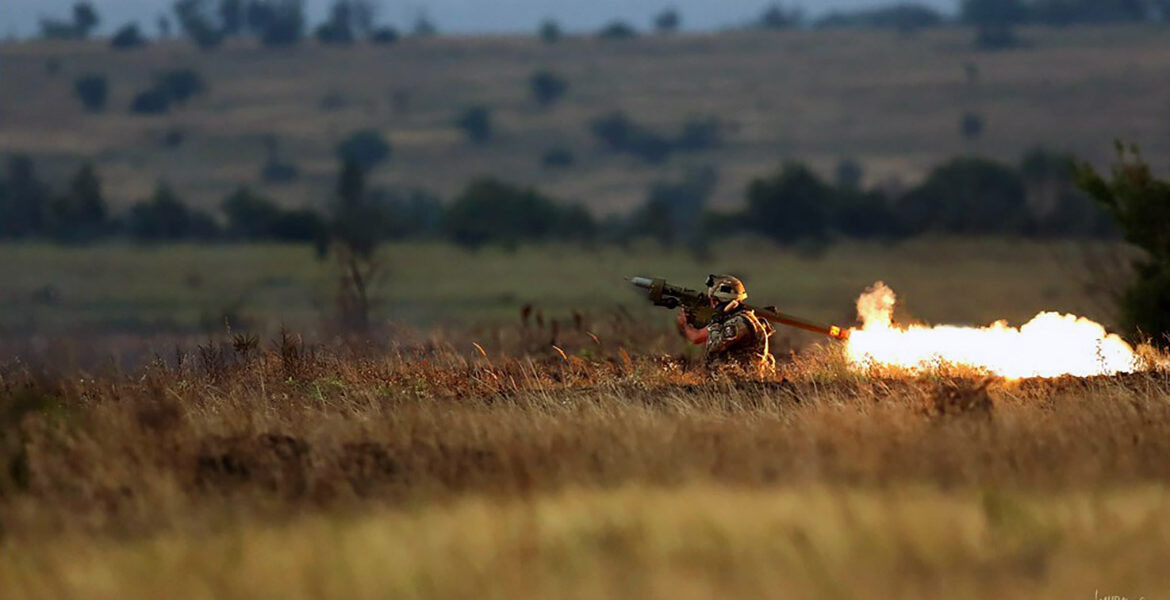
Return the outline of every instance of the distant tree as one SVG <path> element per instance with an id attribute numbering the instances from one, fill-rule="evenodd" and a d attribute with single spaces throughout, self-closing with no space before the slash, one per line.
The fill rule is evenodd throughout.
<path id="1" fill-rule="evenodd" d="M 803 16 L 800 10 L 795 8 L 791 9 L 787 9 L 779 3 L 768 6 L 764 9 L 757 21 L 757 27 L 763 29 L 771 30 L 792 29 L 800 26 L 803 20 Z"/>
<path id="2" fill-rule="evenodd" d="M 432 37 L 438 34 L 438 27 L 425 12 L 420 12 L 417 16 L 412 28 L 412 35 L 420 38 Z"/>
<path id="3" fill-rule="evenodd" d="M 111 47 L 115 49 L 124 50 L 138 48 L 145 46 L 147 42 L 145 38 L 141 33 L 136 23 L 130 23 L 125 25 L 117 31 L 111 39 Z"/>
<path id="4" fill-rule="evenodd" d="M 75 93 L 87 110 L 94 112 L 99 112 L 105 109 L 108 98 L 108 86 L 107 79 L 104 75 L 88 74 L 75 79 L 74 86 Z"/>
<path id="5" fill-rule="evenodd" d="M 550 198 L 533 189 L 520 187 L 495 179 L 487 178 L 474 181 L 453 200 L 445 215 L 445 229 L 455 243 L 473 248 L 496 242 L 510 247 L 527 240 L 566 239 L 587 239 L 594 234 L 595 224 L 589 213 L 579 206 L 562 207 Z"/>
<path id="6" fill-rule="evenodd" d="M 271 236 L 273 224 L 282 211 L 273 201 L 254 192 L 246 187 L 240 187 L 223 201 L 219 207 L 227 219 L 226 234 L 231 237 L 239 239 L 264 239 Z"/>
<path id="7" fill-rule="evenodd" d="M 962 116 L 960 123 L 960 132 L 965 139 L 972 141 L 978 139 L 983 133 L 985 124 L 983 117 L 976 113 L 968 112 Z"/>
<path id="8" fill-rule="evenodd" d="M 613 21 L 606 25 L 597 33 L 597 38 L 605 40 L 627 40 L 636 38 L 638 34 L 637 30 L 632 26 L 622 21 Z"/>
<path id="9" fill-rule="evenodd" d="M 1163 0 L 1032 0 L 1026 4 L 1026 16 L 1028 21 L 1050 25 L 1066 25 L 1080 23 L 1106 23 L 1147 21 L 1159 17 L 1160 9 L 1167 5 Z"/>
<path id="10" fill-rule="evenodd" d="M 73 10 L 73 21 L 75 26 L 79 32 L 81 37 L 87 37 L 94 28 L 100 23 L 100 19 L 92 3 L 87 1 L 75 3 Z"/>
<path id="11" fill-rule="evenodd" d="M 205 93 L 208 87 L 205 81 L 198 71 L 190 68 L 179 68 L 165 71 L 155 75 L 155 88 L 163 93 L 175 104 L 183 105 L 192 97 Z"/>
<path id="12" fill-rule="evenodd" d="M 615 111 L 592 120 L 589 127 L 595 137 L 613 151 L 630 153 L 650 163 L 660 163 L 666 160 L 674 148 L 672 142 L 659 134 L 633 122 L 626 114 L 620 111 Z"/>
<path id="13" fill-rule="evenodd" d="M 222 33 L 227 36 L 234 36 L 239 35 L 244 32 L 246 24 L 246 11 L 245 0 L 219 0 L 218 13 Z"/>
<path id="14" fill-rule="evenodd" d="M 809 168 L 797 163 L 787 163 L 776 173 L 766 178 L 753 180 L 748 186 L 747 197 L 746 222 L 760 233 L 779 242 L 789 244 L 801 241 L 822 242 L 828 238 L 830 212 L 833 200 L 833 190 L 827 185 Z"/>
<path id="15" fill-rule="evenodd" d="M 331 10 L 329 19 L 320 25 L 317 29 L 315 35 L 318 41 L 324 44 L 351 44 L 356 38 L 353 22 L 353 13 L 350 2 L 346 0 L 334 0 Z"/>
<path id="16" fill-rule="evenodd" d="M 839 28 L 846 27 L 894 29 L 904 33 L 911 33 L 925 28 L 941 26 L 945 20 L 942 14 L 934 8 L 920 4 L 905 2 L 886 6 L 847 12 L 835 11 L 817 20 L 815 28 Z"/>
<path id="17" fill-rule="evenodd" d="M 72 9 L 72 20 L 64 21 L 52 19 L 45 19 L 41 21 L 41 27 L 42 37 L 49 39 L 84 39 L 88 37 L 100 22 L 100 18 L 91 2 L 85 1 L 75 3 Z"/>
<path id="18" fill-rule="evenodd" d="M 91 240 L 102 234 L 108 227 L 108 209 L 102 193 L 100 180 L 93 166 L 88 163 L 80 169 L 70 183 L 68 190 L 63 194 L 57 196 L 50 202 L 48 218 L 49 229 L 53 236 L 60 240 L 75 242 Z"/>
<path id="19" fill-rule="evenodd" d="M 898 211 L 909 233 L 933 232 L 963 234 L 1024 234 L 1034 229 L 1034 218 L 1027 204 L 1025 185 L 1018 171 L 1010 166 L 982 158 L 958 158 L 933 169 L 922 183 L 900 199 Z"/>
<path id="20" fill-rule="evenodd" d="M 996 49 L 1012 47 L 1019 43 L 1014 33 L 1014 27 L 1024 22 L 1027 15 L 1027 7 L 1022 0 L 962 0 L 960 4 L 960 20 L 977 28 L 976 46 L 985 49 Z"/>
<path id="21" fill-rule="evenodd" d="M 680 244 L 699 254 L 706 251 L 705 234 L 703 227 L 707 203 L 718 179 L 716 171 L 710 166 L 689 171 L 681 182 L 656 182 L 649 188 L 645 203 L 632 214 L 630 221 L 631 234 L 653 237 L 665 246 Z"/>
<path id="22" fill-rule="evenodd" d="M 1043 148 L 1034 148 L 1025 154 L 1020 163 L 1019 171 L 1024 181 L 1029 205 L 1037 220 L 1037 234 L 1052 237 L 1116 238 L 1120 234 L 1105 209 L 1076 187 L 1075 177 L 1077 161 L 1070 155 L 1050 151 Z"/>
<path id="23" fill-rule="evenodd" d="M 169 39 L 172 35 L 172 27 L 170 19 L 165 15 L 159 15 L 156 20 L 156 27 L 158 32 L 158 36 L 162 39 Z"/>
<path id="24" fill-rule="evenodd" d="M 315 242 L 319 247 L 325 245 L 328 235 L 327 225 L 323 218 L 315 211 L 308 209 L 299 209 L 295 210 L 283 210 L 278 213 L 271 224 L 270 238 L 287 242 Z"/>
<path id="25" fill-rule="evenodd" d="M 839 187 L 835 192 L 830 208 L 830 228 L 847 237 L 858 239 L 894 239 L 904 234 L 904 229 L 890 201 L 883 193 L 876 191 L 864 191 L 856 187 L 845 188 Z"/>
<path id="26" fill-rule="evenodd" d="M 464 132 L 465 136 L 471 141 L 478 144 L 485 144 L 492 138 L 493 130 L 490 109 L 482 105 L 478 105 L 465 109 L 456 120 L 455 125 Z"/>
<path id="27" fill-rule="evenodd" d="M 835 181 L 837 186 L 844 190 L 859 190 L 864 176 L 864 168 L 857 160 L 850 158 L 844 158 L 839 161 L 835 170 Z"/>
<path id="28" fill-rule="evenodd" d="M 392 149 L 389 143 L 379 131 L 372 129 L 365 129 L 353 133 L 340 143 L 336 150 L 338 158 L 347 166 L 354 165 L 367 171 L 390 158 Z"/>
<path id="29" fill-rule="evenodd" d="M 654 22 L 656 30 L 660 33 L 664 34 L 668 34 L 677 32 L 681 24 L 681 16 L 678 10 L 673 7 L 668 7 L 656 16 Z"/>
<path id="30" fill-rule="evenodd" d="M 164 184 L 160 184 L 150 199 L 137 203 L 131 207 L 128 222 L 128 229 L 131 236 L 139 241 L 153 241 L 195 239 L 211 239 L 220 233 L 218 226 L 212 217 L 204 212 L 190 209 L 178 198 L 170 187 Z"/>
<path id="31" fill-rule="evenodd" d="M 1134 261 L 1136 279 L 1119 299 L 1123 326 L 1133 339 L 1150 339 L 1163 348 L 1170 347 L 1170 181 L 1156 179 L 1136 148 L 1126 149 L 1118 142 L 1118 160 L 1109 179 L 1102 178 L 1088 163 L 1078 165 L 1076 176 L 1077 184 L 1108 211 L 1123 233 L 1125 240 L 1142 251 L 1144 256 Z"/>
<path id="32" fill-rule="evenodd" d="M 45 232 L 47 223 L 49 192 L 49 187 L 38 178 L 32 159 L 26 155 L 14 155 L 9 158 L 5 177 L 0 186 L 0 237 L 21 237 L 39 235 Z"/>
<path id="33" fill-rule="evenodd" d="M 176 148 L 181 146 L 186 140 L 186 134 L 183 130 L 173 127 L 165 131 L 162 137 L 161 142 L 162 146 L 169 148 Z"/>
<path id="34" fill-rule="evenodd" d="M 173 10 L 181 31 L 201 48 L 206 50 L 218 47 L 223 41 L 223 32 L 215 21 L 214 11 L 210 0 L 176 0 L 173 6 Z"/>
<path id="35" fill-rule="evenodd" d="M 565 79 L 549 71 L 538 71 L 529 78 L 529 86 L 533 97 L 540 106 L 550 106 L 560 99 L 568 91 L 569 84 Z"/>
<path id="36" fill-rule="evenodd" d="M 562 32 L 559 24 L 555 21 L 550 19 L 542 22 L 538 31 L 538 35 L 544 43 L 551 44 L 558 42 L 562 36 Z"/>
<path id="37" fill-rule="evenodd" d="M 310 210 L 284 210 L 270 199 L 254 192 L 246 187 L 240 187 L 221 203 L 221 209 L 227 219 L 226 233 L 230 237 L 242 240 L 276 240 L 294 242 L 312 242 L 321 241 L 327 234 L 325 220 L 315 212 Z"/>
<path id="38" fill-rule="evenodd" d="M 387 219 L 381 207 L 373 201 L 366 187 L 366 167 L 354 161 L 346 160 L 342 164 L 335 195 L 330 207 L 328 226 L 329 239 L 340 270 L 336 296 L 337 318 L 341 327 L 354 332 L 363 332 L 369 329 L 371 312 L 373 307 L 373 289 L 383 268 L 374 255 L 384 234 L 382 228 Z"/>
<path id="39" fill-rule="evenodd" d="M 370 41 L 376 44 L 383 45 L 390 45 L 395 43 L 400 39 L 400 35 L 397 30 L 389 26 L 383 26 L 372 31 L 370 35 Z"/>
<path id="40" fill-rule="evenodd" d="M 167 113 L 170 108 L 170 98 L 166 92 L 157 88 L 153 87 L 137 94 L 134 98 L 131 104 L 130 111 L 135 114 L 144 115 L 158 115 Z"/>
<path id="41" fill-rule="evenodd" d="M 564 168 L 574 165 L 575 158 L 572 152 L 566 148 L 560 147 L 555 147 L 545 151 L 542 157 L 541 163 L 543 167 L 552 169 L 555 168 Z"/>
<path id="42" fill-rule="evenodd" d="M 305 30 L 305 18 L 303 4 L 303 0 L 266 0 L 263 5 L 254 12 L 248 12 L 249 26 L 257 26 L 262 45 L 275 47 L 295 45 L 303 39 Z M 261 0 L 253 0 L 258 5 Z"/>
<path id="43" fill-rule="evenodd" d="M 686 121 L 679 136 L 673 143 L 674 149 L 683 152 L 701 151 L 718 147 L 722 141 L 722 126 L 718 118 L 713 116 L 691 116 Z"/>

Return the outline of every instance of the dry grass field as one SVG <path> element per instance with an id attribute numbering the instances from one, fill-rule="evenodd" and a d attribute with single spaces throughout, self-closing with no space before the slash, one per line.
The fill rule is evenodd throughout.
<path id="1" fill-rule="evenodd" d="M 976 52 L 967 29 L 939 29 L 908 37 L 878 30 L 690 35 L 612 43 L 578 37 L 548 46 L 531 37 L 443 38 L 407 41 L 392 47 L 265 49 L 239 43 L 205 54 L 184 42 L 163 43 L 142 51 L 116 52 L 99 43 L 0 44 L 0 153 L 27 152 L 40 159 L 56 182 L 82 160 L 96 161 L 117 207 L 145 197 L 159 179 L 173 183 L 189 200 L 210 207 L 238 184 L 258 185 L 266 135 L 278 136 L 284 158 L 302 168 L 300 181 L 264 190 L 288 205 L 320 205 L 328 199 L 336 171 L 334 146 L 351 131 L 368 127 L 383 131 L 394 145 L 394 157 L 374 175 L 378 182 L 421 186 L 448 198 L 474 176 L 488 174 L 532 184 L 604 212 L 627 209 L 642 198 L 647 185 L 697 164 L 716 165 L 721 177 L 714 202 L 725 207 L 741 202 L 745 182 L 776 167 L 785 158 L 805 159 L 828 174 L 841 157 L 855 157 L 867 167 L 868 183 L 912 182 L 933 164 L 963 153 L 979 153 L 1014 162 L 1028 147 L 1042 143 L 1107 165 L 1114 137 L 1137 142 L 1156 166 L 1170 162 L 1170 33 L 1165 28 L 1128 26 L 1031 30 L 1022 33 L 1031 47 L 1005 52 Z M 689 115 L 716 115 L 730 125 L 722 149 L 676 157 L 658 168 L 602 151 L 586 129 L 591 118 L 618 108 L 664 133 L 677 131 Z M 208 80 L 209 93 L 164 117 L 132 117 L 126 108 L 156 71 L 193 66 Z M 498 138 L 484 147 L 467 143 L 453 125 L 458 112 L 476 103 L 493 109 Z M 73 94 L 73 79 L 88 72 L 108 75 L 111 87 L 110 107 L 104 114 L 86 114 Z M 528 95 L 527 78 L 541 68 L 562 74 L 572 86 L 562 104 L 540 110 Z M 578 157 L 574 167 L 551 171 L 540 168 L 540 155 L 551 146 L 565 146 Z M 959 134 L 960 117 L 969 110 L 986 118 L 986 132 L 977 142 L 965 142 Z M 166 149 L 161 140 L 170 129 L 185 133 L 185 143 Z"/>
<path id="2" fill-rule="evenodd" d="M 599 342 L 580 336 L 565 342 L 566 357 L 544 358 L 524 350 L 525 331 L 514 327 L 510 343 L 480 355 L 463 342 L 422 340 L 380 348 L 358 345 L 315 347 L 293 337 L 256 345 L 242 338 L 155 360 L 131 372 L 39 370 L 9 363 L 1 374 L 0 576 L 9 599 L 148 597 L 189 598 L 712 598 L 716 597 L 837 598 L 1092 598 L 1094 593 L 1163 599 L 1170 588 L 1170 380 L 1165 372 L 1087 379 L 984 381 L 974 373 L 934 373 L 912 378 L 869 377 L 849 371 L 831 346 L 783 361 L 777 378 L 760 382 L 706 377 L 686 361 L 636 350 L 652 333 L 630 324 L 624 338 L 604 330 Z"/>

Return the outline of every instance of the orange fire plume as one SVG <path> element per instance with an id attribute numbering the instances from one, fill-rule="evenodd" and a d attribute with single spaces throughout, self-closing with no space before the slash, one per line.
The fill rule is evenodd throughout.
<path id="1" fill-rule="evenodd" d="M 936 326 L 911 325 L 904 327 L 893 324 L 892 315 L 896 299 L 894 292 L 883 283 L 877 282 L 858 299 L 857 306 L 862 327 L 851 332 L 846 349 L 848 360 L 857 368 L 894 367 L 916 372 L 945 364 L 966 366 L 1008 378 L 1109 375 L 1132 372 L 1142 367 L 1142 361 L 1134 349 L 1117 335 L 1108 333 L 1103 326 L 1086 318 L 1049 312 L 1041 313 L 1019 328 L 1011 327 L 1003 320 L 986 327 Z"/>

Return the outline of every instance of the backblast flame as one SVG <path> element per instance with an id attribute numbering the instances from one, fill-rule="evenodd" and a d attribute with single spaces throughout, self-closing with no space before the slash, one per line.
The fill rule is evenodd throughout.
<path id="1" fill-rule="evenodd" d="M 856 368 L 895 367 L 915 372 L 943 364 L 962 365 L 1009 378 L 1108 375 L 1135 371 L 1141 367 L 1141 361 L 1134 349 L 1117 335 L 1108 333 L 1103 326 L 1086 318 L 1049 312 L 1041 313 L 1019 328 L 1009 326 L 1003 320 L 986 327 L 936 326 L 913 325 L 902 327 L 893 324 L 892 315 L 896 300 L 895 292 L 879 281 L 858 299 L 857 306 L 862 327 L 851 332 L 846 348 L 848 359 Z"/>

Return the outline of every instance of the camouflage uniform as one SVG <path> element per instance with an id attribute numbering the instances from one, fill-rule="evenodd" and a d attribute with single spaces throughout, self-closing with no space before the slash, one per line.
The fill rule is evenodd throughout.
<path id="1" fill-rule="evenodd" d="M 752 310 L 737 308 L 733 309 L 712 319 L 706 328 L 708 333 L 705 358 L 708 368 L 715 370 L 725 370 L 729 369 L 766 375 L 774 368 L 774 359 L 769 350 L 768 339 L 773 330 L 770 324 L 759 319 Z"/>

